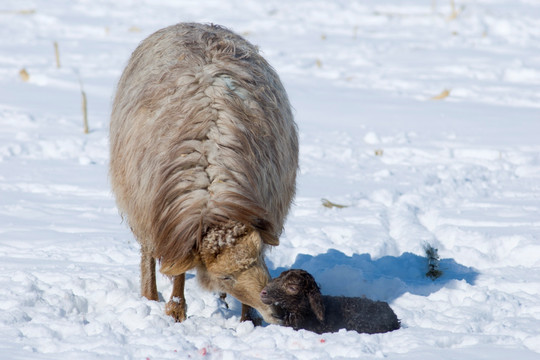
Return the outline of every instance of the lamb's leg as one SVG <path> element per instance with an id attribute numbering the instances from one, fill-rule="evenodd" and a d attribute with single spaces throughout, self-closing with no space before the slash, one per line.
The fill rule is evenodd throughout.
<path id="1" fill-rule="evenodd" d="M 156 282 L 155 271 L 156 266 L 155 259 L 151 256 L 150 252 L 142 246 L 141 253 L 141 295 L 145 297 L 150 300 L 158 301 L 158 295 Z"/>
<path id="2" fill-rule="evenodd" d="M 258 316 L 256 314 L 254 309 L 248 305 L 242 303 L 241 320 L 242 321 L 251 321 L 255 326 L 259 326 L 262 325 L 262 319 Z"/>
<path id="3" fill-rule="evenodd" d="M 173 288 L 170 300 L 166 305 L 165 310 L 166 314 L 171 316 L 178 322 L 183 322 L 186 318 L 186 304 L 184 294 L 185 276 L 185 272 L 184 274 L 173 276 Z"/>

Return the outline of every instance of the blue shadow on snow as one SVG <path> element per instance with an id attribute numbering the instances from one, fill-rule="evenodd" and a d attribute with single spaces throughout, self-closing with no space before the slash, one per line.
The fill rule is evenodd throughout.
<path id="1" fill-rule="evenodd" d="M 370 254 L 355 254 L 348 256 L 338 250 L 330 249 L 327 253 L 314 256 L 302 254 L 298 255 L 291 268 L 300 268 L 312 273 L 321 288 L 321 292 L 327 295 L 364 296 L 376 300 L 391 301 L 408 292 L 416 295 L 427 296 L 439 290 L 452 280 L 465 281 L 469 284 L 473 285 L 478 274 L 477 270 L 458 264 L 452 259 L 440 259 L 439 268 L 444 274 L 434 281 L 424 275 L 428 270 L 428 258 L 409 253 L 405 253 L 398 257 L 386 256 L 372 261 Z M 273 268 L 272 263 L 268 261 L 271 277 L 276 277 L 288 267 Z"/>

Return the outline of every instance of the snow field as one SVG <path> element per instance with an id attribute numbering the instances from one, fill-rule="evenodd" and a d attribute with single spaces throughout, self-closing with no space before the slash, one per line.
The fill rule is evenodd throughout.
<path id="1" fill-rule="evenodd" d="M 540 5 L 533 1 L 476 0 L 467 2 L 438 0 L 376 1 L 207 1 L 52 1 L 8 1 L 0 5 L 0 281 L 0 359 L 37 359 L 377 359 L 538 359 L 540 351 L 540 184 L 540 111 L 540 31 L 537 25 Z M 266 255 L 273 276 L 293 266 L 311 271 L 326 294 L 369 297 L 390 302 L 404 328 L 388 334 L 369 335 L 343 331 L 321 335 L 275 326 L 256 327 L 239 321 L 241 304 L 229 297 L 225 306 L 216 295 L 201 290 L 191 272 L 186 283 L 188 320 L 178 325 L 162 312 L 172 290 L 168 278 L 158 276 L 158 288 L 164 301 L 154 303 L 139 296 L 139 247 L 117 212 L 108 184 L 108 120 L 115 84 L 131 52 L 148 33 L 179 21 L 212 22 L 228 26 L 261 47 L 261 51 L 279 73 L 289 94 L 299 127 L 301 145 L 298 193 L 280 244 Z M 428 267 L 423 248 L 427 242 L 439 250 L 442 277 L 434 281 L 424 277 Z M 81 89 L 87 94 L 91 134 L 82 134 Z M 59 45 L 61 68 L 56 67 L 53 42 Z M 324 208 L 322 198 L 344 207 Z"/>

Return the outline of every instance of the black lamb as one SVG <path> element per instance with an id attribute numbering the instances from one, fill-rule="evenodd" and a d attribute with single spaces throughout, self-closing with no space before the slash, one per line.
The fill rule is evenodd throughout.
<path id="1" fill-rule="evenodd" d="M 335 332 L 341 329 L 354 330 L 360 333 L 382 333 L 399 329 L 400 323 L 396 315 L 386 302 L 372 300 L 365 298 L 321 295 L 320 290 L 312 275 L 302 269 L 292 269 L 284 272 L 278 277 L 270 281 L 260 294 L 262 302 L 273 307 L 274 316 L 278 318 L 282 325 L 292 327 L 296 330 L 304 329 L 318 333 Z"/>

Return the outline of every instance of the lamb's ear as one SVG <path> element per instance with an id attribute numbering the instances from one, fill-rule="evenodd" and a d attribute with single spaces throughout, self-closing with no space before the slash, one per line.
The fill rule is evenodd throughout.
<path id="1" fill-rule="evenodd" d="M 320 292 L 318 291 L 311 291 L 308 296 L 310 305 L 317 318 L 320 322 L 324 322 L 325 307 L 324 306 L 322 296 Z"/>

